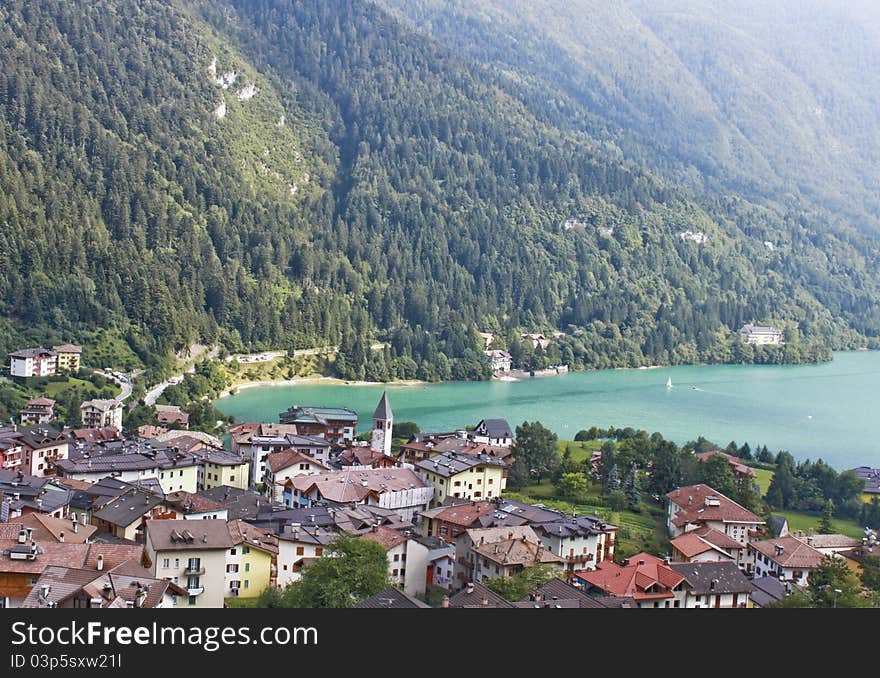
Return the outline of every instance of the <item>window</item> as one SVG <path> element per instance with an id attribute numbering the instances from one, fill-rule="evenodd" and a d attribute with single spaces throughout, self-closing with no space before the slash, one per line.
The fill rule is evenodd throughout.
<path id="1" fill-rule="evenodd" d="M 244 580 L 244 587 L 245 589 L 249 588 L 249 580 Z"/>
<path id="2" fill-rule="evenodd" d="M 395 554 L 392 561 L 397 562 L 400 560 L 400 554 Z"/>
<path id="3" fill-rule="evenodd" d="M 461 481 L 455 481 L 454 484 L 455 487 L 459 487 L 461 485 Z"/>
<path id="4" fill-rule="evenodd" d="M 245 563 L 244 571 L 249 573 L 250 563 Z"/>
<path id="5" fill-rule="evenodd" d="M 196 604 L 196 596 L 191 595 L 188 600 L 188 604 L 191 605 L 191 606 Z"/>
<path id="6" fill-rule="evenodd" d="M 392 572 L 393 576 L 397 577 L 398 575 L 399 570 L 394 568 Z"/>
<path id="7" fill-rule="evenodd" d="M 175 558 L 175 568 L 179 568 L 180 566 L 180 562 L 179 558 Z"/>
<path id="8" fill-rule="evenodd" d="M 179 476 L 182 477 L 184 473 L 184 471 L 182 470 L 179 471 Z"/>
<path id="9" fill-rule="evenodd" d="M 235 481 L 235 477 L 234 475 L 230 475 L 230 481 L 233 482 Z"/>
<path id="10" fill-rule="evenodd" d="M 241 582 L 238 580 L 231 580 L 230 583 L 230 588 L 233 589 L 241 588 Z"/>
<path id="11" fill-rule="evenodd" d="M 226 568 L 226 572 L 229 573 L 237 573 L 239 570 L 239 566 L 236 564 L 228 564 Z"/>
<path id="12" fill-rule="evenodd" d="M 164 569 L 168 569 L 170 565 L 170 559 L 168 558 L 164 558 L 163 561 L 163 567 Z"/>
<path id="13" fill-rule="evenodd" d="M 304 548 L 303 546 L 300 546 L 296 547 L 296 555 L 304 555 Z"/>
<path id="14" fill-rule="evenodd" d="M 321 547 L 316 547 L 315 550 L 315 556 L 318 557 L 322 556 L 323 554 L 323 548 Z"/>
<path id="15" fill-rule="evenodd" d="M 230 548 L 230 555 L 235 556 L 237 552 L 236 548 L 232 548 L 231 550 Z"/>
<path id="16" fill-rule="evenodd" d="M 489 478 L 487 482 L 489 485 L 493 484 L 493 478 Z"/>
<path id="17" fill-rule="evenodd" d="M 200 584 L 200 578 L 197 576 L 188 576 L 187 579 L 187 584 L 186 589 L 192 589 L 199 588 Z"/>
<path id="18" fill-rule="evenodd" d="M 680 602 L 679 600 L 675 600 L 673 606 L 675 608 L 679 608 L 680 606 Z"/>
<path id="19" fill-rule="evenodd" d="M 480 478 L 477 479 L 477 483 L 478 485 L 482 484 L 482 479 Z"/>
<path id="20" fill-rule="evenodd" d="M 250 547 L 248 546 L 243 546 L 242 554 L 247 555 L 250 553 Z"/>
<path id="21" fill-rule="evenodd" d="M 188 563 L 187 569 L 191 571 L 196 571 L 200 569 L 200 558 L 189 558 Z"/>

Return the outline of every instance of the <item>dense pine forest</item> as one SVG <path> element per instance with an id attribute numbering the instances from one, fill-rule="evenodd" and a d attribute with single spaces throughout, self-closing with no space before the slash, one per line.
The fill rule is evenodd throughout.
<path id="1" fill-rule="evenodd" d="M 829 220 L 827 207 L 802 194 L 767 201 L 725 187 L 694 186 L 603 141 L 595 109 L 550 86 L 542 96 L 533 82 L 432 39 L 381 7 L 363 0 L 99 0 L 84 4 L 50 0 L 19 0 L 0 6 L 0 350 L 86 338 L 98 327 L 113 328 L 151 371 L 162 373 L 176 351 L 194 341 L 217 342 L 229 351 L 340 345 L 335 369 L 345 378 L 485 379 L 490 373 L 478 331 L 491 331 L 533 368 L 564 361 L 576 368 L 700 362 L 793 362 L 828 359 L 832 348 L 877 347 L 880 322 L 877 231 Z M 735 332 L 746 322 L 772 323 L 787 330 L 784 349 L 743 347 Z M 520 331 L 564 332 L 546 351 L 519 344 Z M 687 231 L 706 234 L 705 243 L 681 238 Z M 386 351 L 369 350 L 374 341 L 388 342 Z"/>

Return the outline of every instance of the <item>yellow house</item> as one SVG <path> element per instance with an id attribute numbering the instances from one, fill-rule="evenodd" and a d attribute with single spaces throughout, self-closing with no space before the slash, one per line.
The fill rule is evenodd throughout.
<path id="1" fill-rule="evenodd" d="M 198 481 L 200 489 L 211 489 L 221 486 L 227 486 L 247 490 L 249 486 L 249 474 L 250 468 L 249 461 L 237 454 L 220 449 L 208 448 L 191 452 L 199 461 Z"/>
<path id="2" fill-rule="evenodd" d="M 279 550 L 277 538 L 269 532 L 265 532 L 240 520 L 228 522 L 230 534 L 233 540 L 233 545 L 226 553 L 226 564 L 224 597 L 253 598 L 258 597 L 262 591 L 276 582 L 277 568 L 277 559 Z"/>
<path id="3" fill-rule="evenodd" d="M 866 558 L 871 556 L 880 557 L 880 542 L 875 535 L 864 540 L 862 545 L 848 551 L 839 552 L 839 556 L 843 556 L 844 561 L 848 568 L 857 575 L 861 577 L 863 570 L 862 564 Z"/>
<path id="4" fill-rule="evenodd" d="M 476 455 L 451 452 L 446 452 L 420 461 L 415 464 L 416 471 L 429 483 L 434 487 L 434 494 L 431 502 L 431 506 L 439 506 L 448 497 L 479 501 L 499 497 L 506 486 L 507 474 L 507 464 L 498 458 L 483 454 Z"/>
<path id="5" fill-rule="evenodd" d="M 862 502 L 869 504 L 876 498 L 880 502 L 880 469 L 862 466 L 852 469 L 856 476 L 865 480 L 865 485 L 861 494 Z"/>
<path id="6" fill-rule="evenodd" d="M 57 358 L 56 369 L 57 372 L 77 372 L 80 367 L 80 360 L 82 352 L 82 347 L 70 344 L 53 346 L 52 350 L 55 352 Z"/>
<path id="7" fill-rule="evenodd" d="M 192 493 L 196 493 L 198 489 L 198 472 L 199 468 L 196 464 L 194 459 L 190 458 L 189 459 L 180 461 L 175 465 L 163 465 L 158 472 L 159 481 L 164 493 L 168 494 L 177 491 L 183 491 Z"/>

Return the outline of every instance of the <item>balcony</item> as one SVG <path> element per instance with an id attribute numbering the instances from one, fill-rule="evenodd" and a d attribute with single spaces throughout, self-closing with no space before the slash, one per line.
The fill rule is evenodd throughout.
<path id="1" fill-rule="evenodd" d="M 184 571 L 184 576 L 201 576 L 205 574 L 205 570 L 204 566 L 194 567 L 188 565 Z"/>
<path id="2" fill-rule="evenodd" d="M 594 559 L 594 555 L 591 553 L 589 554 L 583 554 L 565 557 L 566 561 L 573 564 L 586 563 L 591 561 Z"/>
<path id="3" fill-rule="evenodd" d="M 188 595 L 193 596 L 197 596 L 203 593 L 205 588 L 200 586 L 198 587 L 187 588 Z"/>

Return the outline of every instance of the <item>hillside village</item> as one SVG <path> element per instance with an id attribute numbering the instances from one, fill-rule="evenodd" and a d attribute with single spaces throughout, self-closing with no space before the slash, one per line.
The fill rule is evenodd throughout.
<path id="1" fill-rule="evenodd" d="M 44 421 L 0 429 L 0 602 L 5 607 L 233 607 L 258 603 L 265 591 L 301 583 L 315 563 L 332 557 L 341 536 L 376 543 L 386 553 L 388 588 L 351 602 L 362 607 L 754 608 L 773 604 L 810 589 L 812 573 L 834 561 L 857 573 L 880 549 L 873 531 L 861 540 L 839 534 L 803 534 L 766 520 L 706 484 L 678 487 L 657 500 L 664 508 L 669 551 L 618 555 L 621 528 L 601 516 L 560 510 L 508 496 L 507 483 L 520 447 L 507 420 L 489 417 L 458 431 L 416 433 L 400 445 L 393 442 L 394 413 L 386 392 L 372 414 L 369 436 L 357 436 L 359 415 L 351 409 L 295 405 L 278 415 L 278 422 L 245 422 L 230 427 L 227 447 L 216 437 L 181 427 L 143 426 L 136 436 L 125 437 L 110 421 L 61 431 Z M 498 593 L 498 581 L 514 582 L 535 571 L 541 578 L 513 600 Z M 718 450 L 703 455 L 702 463 L 716 454 L 747 482 L 755 472 Z M 860 469 L 865 478 L 875 479 L 875 470 Z"/>

